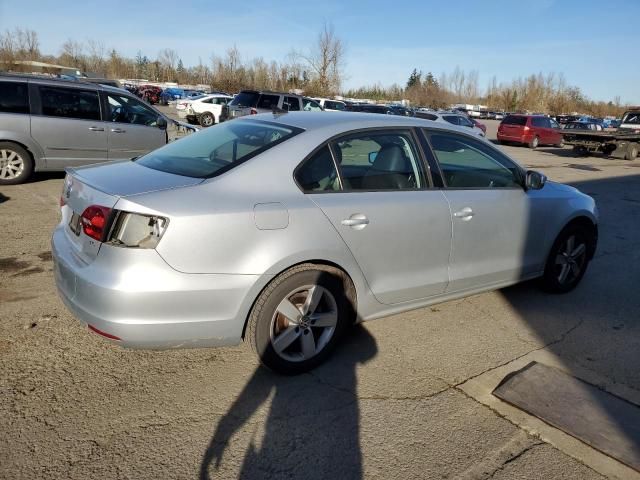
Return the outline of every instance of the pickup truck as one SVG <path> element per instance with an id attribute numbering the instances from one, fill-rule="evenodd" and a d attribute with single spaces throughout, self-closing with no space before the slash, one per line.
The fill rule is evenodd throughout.
<path id="1" fill-rule="evenodd" d="M 618 128 L 614 131 L 598 131 L 571 129 L 563 129 L 562 132 L 565 144 L 572 145 L 575 151 L 581 154 L 588 154 L 592 152 L 602 152 L 606 155 L 612 155 L 621 156 L 627 160 L 631 160 L 635 159 L 640 151 L 640 107 L 626 111 Z"/>

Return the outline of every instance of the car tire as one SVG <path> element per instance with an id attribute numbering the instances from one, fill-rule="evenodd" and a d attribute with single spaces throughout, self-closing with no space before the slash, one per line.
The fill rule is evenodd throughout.
<path id="1" fill-rule="evenodd" d="M 589 155 L 589 151 L 584 147 L 580 146 L 574 146 L 573 148 L 573 152 L 578 156 L 584 157 Z"/>
<path id="2" fill-rule="evenodd" d="M 626 160 L 634 160 L 638 155 L 638 144 L 636 143 L 630 143 L 627 147 L 624 158 Z"/>
<path id="3" fill-rule="evenodd" d="M 203 112 L 198 118 L 199 124 L 203 127 L 207 127 L 215 125 L 215 118 L 213 114 L 209 112 Z"/>
<path id="4" fill-rule="evenodd" d="M 586 272 L 590 259 L 590 253 L 593 247 L 594 238 L 593 233 L 583 226 L 574 223 L 564 228 L 556 239 L 550 251 L 541 280 L 541 285 L 544 290 L 553 293 L 567 293 L 576 287 Z"/>
<path id="5" fill-rule="evenodd" d="M 12 142 L 0 142 L 0 185 L 11 185 L 24 183 L 32 174 L 34 166 L 33 158 L 29 152 L 19 145 Z"/>
<path id="6" fill-rule="evenodd" d="M 303 373 L 316 367 L 328 357 L 348 325 L 352 324 L 355 317 L 355 290 L 349 277 L 339 269 L 323 265 L 303 264 L 291 268 L 279 275 L 261 292 L 252 308 L 246 329 L 245 338 L 263 365 L 272 370 L 285 375 L 293 375 Z M 315 322 L 323 322 L 321 327 Z"/>
<path id="7" fill-rule="evenodd" d="M 530 147 L 528 148 L 535 149 L 539 146 L 539 138 L 538 136 L 534 136 L 532 140 L 531 140 L 528 145 Z"/>

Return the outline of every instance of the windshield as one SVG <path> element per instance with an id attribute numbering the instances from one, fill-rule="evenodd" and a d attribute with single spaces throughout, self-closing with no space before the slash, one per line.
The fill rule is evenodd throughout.
<path id="1" fill-rule="evenodd" d="M 153 169 L 184 176 L 199 178 L 207 178 L 220 174 L 284 141 L 303 131 L 294 127 L 252 120 L 235 120 L 214 126 L 195 134 L 190 135 L 176 142 L 171 143 L 136 160 L 140 164 Z"/>
<path id="2" fill-rule="evenodd" d="M 231 106 L 248 107 L 256 107 L 260 97 L 260 94 L 257 92 L 240 92 L 230 103 Z"/>

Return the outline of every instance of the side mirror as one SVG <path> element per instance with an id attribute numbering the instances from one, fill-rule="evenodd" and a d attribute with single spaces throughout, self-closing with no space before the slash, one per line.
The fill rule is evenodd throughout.
<path id="1" fill-rule="evenodd" d="M 165 117 L 163 116 L 158 116 L 156 123 L 157 127 L 162 130 L 166 130 L 168 125 L 168 123 Z"/>
<path id="2" fill-rule="evenodd" d="M 370 152 L 368 155 L 368 160 L 370 164 L 372 164 L 374 163 L 376 158 L 378 154 L 378 152 L 373 151 L 375 152 Z"/>
<path id="3" fill-rule="evenodd" d="M 525 185 L 526 190 L 539 190 L 543 188 L 548 178 L 543 174 L 536 171 L 530 170 L 526 172 Z"/>

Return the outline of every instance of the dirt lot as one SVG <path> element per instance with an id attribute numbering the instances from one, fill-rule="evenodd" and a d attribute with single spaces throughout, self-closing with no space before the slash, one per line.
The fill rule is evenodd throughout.
<path id="1" fill-rule="evenodd" d="M 638 474 L 576 440 L 492 398 L 490 393 L 502 376 L 533 358 L 545 361 L 640 405 L 640 296 L 636 291 L 640 274 L 640 161 L 574 157 L 569 149 L 503 147 L 524 165 L 544 171 L 551 179 L 571 183 L 596 198 L 601 212 L 600 241 L 597 255 L 578 290 L 563 296 L 546 295 L 530 283 L 368 323 L 358 330 L 326 365 L 307 375 L 285 379 L 259 368 L 246 348 L 152 352 L 122 350 L 85 331 L 56 297 L 48 239 L 59 218 L 57 205 L 63 178 L 61 174 L 38 175 L 32 183 L 0 189 L 0 479 L 164 478 L 373 478 L 377 479 L 444 478 L 639 478 Z M 489 121 L 489 136 L 495 136 L 496 123 Z"/>

